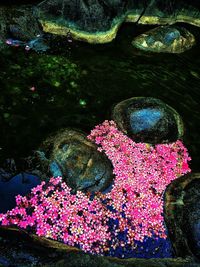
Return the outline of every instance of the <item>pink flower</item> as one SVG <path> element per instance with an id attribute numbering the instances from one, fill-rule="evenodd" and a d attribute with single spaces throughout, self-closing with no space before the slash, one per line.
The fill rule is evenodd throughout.
<path id="1" fill-rule="evenodd" d="M 20 221 L 18 224 L 19 227 L 22 228 L 26 228 L 29 224 L 29 222 L 27 221 Z"/>

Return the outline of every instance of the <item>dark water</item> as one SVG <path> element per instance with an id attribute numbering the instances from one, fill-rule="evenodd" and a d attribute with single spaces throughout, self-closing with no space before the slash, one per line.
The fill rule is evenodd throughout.
<path id="1" fill-rule="evenodd" d="M 23 196 L 24 196 L 31 192 L 31 189 L 36 186 L 41 182 L 39 178 L 35 176 L 25 173 L 21 174 L 19 174 L 14 177 L 8 181 L 0 181 L 0 213 L 4 213 L 12 209 L 16 206 L 15 196 L 19 194 Z"/>
<path id="2" fill-rule="evenodd" d="M 137 96 L 150 96 L 159 98 L 176 109 L 182 115 L 185 126 L 185 143 L 193 159 L 191 166 L 193 170 L 199 170 L 199 161 L 200 137 L 199 133 L 200 125 L 200 55 L 199 42 L 200 36 L 198 28 L 186 25 L 197 38 L 197 45 L 189 51 L 179 55 L 161 54 L 146 54 L 135 49 L 131 45 L 132 37 L 151 28 L 146 26 L 135 26 L 130 23 L 122 27 L 115 41 L 106 45 L 91 45 L 74 42 L 69 46 L 66 41 L 58 38 L 51 44 L 52 50 L 47 53 L 39 54 L 19 48 L 10 48 L 0 53 L 0 133 L 0 159 L 2 165 L 6 158 L 17 158 L 29 155 L 33 149 L 37 148 L 41 141 L 45 139 L 48 134 L 61 128 L 70 126 L 84 130 L 88 132 L 97 124 L 110 117 L 113 105 L 127 98 Z"/>

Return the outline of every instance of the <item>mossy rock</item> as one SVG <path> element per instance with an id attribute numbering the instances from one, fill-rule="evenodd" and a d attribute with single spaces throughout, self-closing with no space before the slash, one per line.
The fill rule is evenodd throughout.
<path id="1" fill-rule="evenodd" d="M 172 241 L 177 256 L 181 257 L 185 257 L 189 256 L 196 260 L 200 260 L 200 204 L 200 173 L 193 173 L 181 177 L 175 180 L 170 184 L 166 190 L 165 195 L 165 220 L 169 231 L 169 235 Z"/>
<path id="2" fill-rule="evenodd" d="M 153 24 L 160 25 L 173 24 L 177 22 L 184 22 L 199 26 L 200 26 L 200 14 L 198 1 L 190 1 L 184 0 L 174 1 L 170 0 L 164 1 L 157 0 L 153 1 L 122 0 L 112 1 L 114 0 L 103 1 L 97 0 L 93 1 L 75 0 L 46 0 L 37 5 L 37 9 L 38 17 L 42 25 L 44 31 L 54 33 L 52 34 L 66 35 L 69 30 L 74 38 L 80 40 L 92 43 L 104 43 L 109 42 L 114 39 L 120 26 L 124 22 L 135 22 L 145 24 Z"/>
<path id="3" fill-rule="evenodd" d="M 48 138 L 44 142 L 36 153 L 43 169 L 44 174 L 49 172 L 49 176 L 62 176 L 64 180 L 70 187 L 76 191 L 81 190 L 85 192 L 87 191 L 91 192 L 102 191 L 106 189 L 111 185 L 113 178 L 113 168 L 111 163 L 103 152 L 99 152 L 97 149 L 97 146 L 88 139 L 86 134 L 77 130 L 68 129 L 64 129 L 55 134 Z"/>
<path id="4" fill-rule="evenodd" d="M 134 97 L 129 99 L 128 99 L 121 102 L 116 105 L 113 110 L 112 116 L 118 127 L 118 128 L 126 134 L 136 142 L 143 142 L 152 144 L 167 143 L 176 141 L 178 139 L 182 138 L 184 131 L 183 124 L 182 120 L 180 116 L 173 108 L 166 104 L 162 101 L 158 99 L 150 97 Z"/>
<path id="5" fill-rule="evenodd" d="M 160 26 L 145 33 L 138 36 L 133 40 L 132 45 L 137 48 L 148 52 L 163 53 L 181 53 L 186 51 L 193 47 L 195 44 L 195 39 L 194 35 L 189 32 L 189 31 L 182 27 L 174 26 Z"/>

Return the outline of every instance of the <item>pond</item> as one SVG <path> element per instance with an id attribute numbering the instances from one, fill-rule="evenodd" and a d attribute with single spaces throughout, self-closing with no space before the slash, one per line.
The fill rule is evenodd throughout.
<path id="1" fill-rule="evenodd" d="M 134 37 L 152 28 L 148 26 L 141 26 L 130 24 L 126 24 L 121 27 L 115 40 L 108 44 L 100 45 L 91 45 L 75 41 L 69 43 L 66 38 L 54 37 L 50 44 L 50 48 L 47 52 L 39 53 L 32 51 L 27 51 L 22 47 L 8 47 L 0 52 L 0 127 L 1 131 L 0 146 L 0 168 L 9 169 L 8 159 L 14 160 L 14 166 L 19 172 L 23 171 L 23 164 L 21 159 L 25 158 L 32 154 L 49 135 L 63 128 L 70 127 L 83 130 L 88 134 L 95 126 L 106 120 L 110 120 L 112 109 L 117 103 L 131 97 L 144 96 L 159 98 L 172 107 L 181 115 L 185 126 L 184 143 L 187 148 L 192 159 L 190 166 L 192 171 L 199 172 L 199 163 L 200 137 L 198 129 L 200 129 L 200 67 L 200 53 L 199 46 L 200 38 L 199 29 L 193 26 L 182 25 L 193 33 L 197 40 L 197 45 L 190 50 L 181 54 L 162 54 L 146 53 L 133 48 L 131 42 Z M 166 257 L 172 257 L 172 251 Z"/>

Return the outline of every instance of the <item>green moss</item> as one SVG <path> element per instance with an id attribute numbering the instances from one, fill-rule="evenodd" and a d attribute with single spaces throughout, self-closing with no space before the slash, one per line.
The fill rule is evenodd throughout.
<path id="1" fill-rule="evenodd" d="M 40 130 L 45 132 L 57 126 L 53 122 L 57 121 L 59 125 L 59 119 L 64 115 L 63 111 L 73 110 L 73 104 L 76 100 L 76 96 L 79 92 L 80 88 L 79 84 L 79 80 L 81 76 L 81 71 L 79 67 L 67 57 L 61 56 L 30 53 L 25 56 L 24 51 L 18 49 L 16 57 L 15 50 L 9 49 L 0 54 L 0 59 L 2 70 L 0 73 L 1 86 L 0 103 L 0 110 L 4 111 L 0 117 L 0 126 L 4 125 L 2 132 L 3 138 L 0 142 L 10 144 L 7 134 L 9 131 L 9 138 L 13 139 L 12 145 L 22 147 L 20 144 L 26 139 L 27 141 L 27 149 L 31 149 L 40 142 Z M 23 133 L 17 139 L 13 137 L 17 134 L 17 130 Z M 67 118 L 65 123 L 69 122 Z M 8 151 L 12 149 L 8 147 Z"/>
<path id="2" fill-rule="evenodd" d="M 66 35 L 66 33 L 70 30 L 71 33 L 73 38 L 81 41 L 85 41 L 89 43 L 107 43 L 112 41 L 115 37 L 120 26 L 122 22 L 122 20 L 118 23 L 112 26 L 110 30 L 103 32 L 99 32 L 93 33 L 77 30 L 72 27 L 68 26 L 59 25 L 58 23 L 46 20 L 41 19 L 40 21 L 42 25 L 43 29 L 43 31 L 52 33 L 53 34 L 62 35 Z"/>

